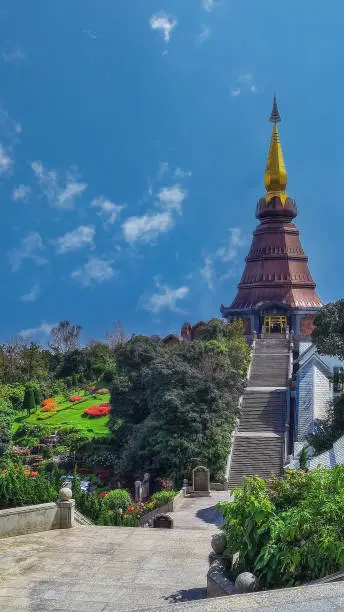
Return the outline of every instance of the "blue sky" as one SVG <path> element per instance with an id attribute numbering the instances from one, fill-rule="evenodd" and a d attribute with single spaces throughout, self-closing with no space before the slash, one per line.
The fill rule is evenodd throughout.
<path id="1" fill-rule="evenodd" d="M 0 92 L 1 304 L 0 341 L 22 332 L 44 341 L 50 326 L 65 318 L 82 325 L 84 340 L 102 337 L 118 319 L 128 333 L 165 334 L 178 331 L 182 323 L 219 316 L 220 303 L 229 304 L 234 297 L 255 224 L 255 201 L 264 194 L 263 176 L 271 129 L 267 121 L 271 108 L 273 91 L 277 90 L 282 120 L 280 133 L 288 174 L 288 193 L 297 200 L 302 244 L 310 259 L 310 268 L 323 302 L 343 297 L 342 272 L 344 265 L 343 235 L 344 109 L 343 61 L 344 55 L 344 6 L 341 0 L 331 0 L 331 9 L 321 0 L 260 0 L 29 0 L 0 0 Z"/>

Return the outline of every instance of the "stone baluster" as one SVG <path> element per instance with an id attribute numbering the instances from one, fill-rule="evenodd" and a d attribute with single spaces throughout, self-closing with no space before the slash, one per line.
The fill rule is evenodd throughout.
<path id="1" fill-rule="evenodd" d="M 60 490 L 60 496 L 57 502 L 60 514 L 60 529 L 66 529 L 74 527 L 74 517 L 75 501 L 72 497 L 72 493 L 71 488 L 65 487 Z"/>

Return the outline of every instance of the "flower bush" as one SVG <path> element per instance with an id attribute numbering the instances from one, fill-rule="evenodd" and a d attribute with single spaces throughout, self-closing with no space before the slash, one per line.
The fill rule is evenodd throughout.
<path id="1" fill-rule="evenodd" d="M 122 509 L 122 510 L 126 508 L 131 505 L 132 501 L 130 495 L 126 490 L 120 489 L 110 491 L 104 498 L 103 501 L 103 506 L 106 510 L 111 511 Z"/>
<path id="2" fill-rule="evenodd" d="M 105 388 L 99 388 L 101 389 L 96 389 L 96 393 L 102 395 L 104 395 L 110 393 L 109 389 Z"/>
<path id="3" fill-rule="evenodd" d="M 53 397 L 47 399 L 42 402 L 42 412 L 50 412 L 54 410 L 54 409 L 58 407 L 58 403 L 55 402 Z"/>
<path id="4" fill-rule="evenodd" d="M 83 413 L 84 414 L 88 416 L 95 417 L 99 417 L 108 415 L 110 411 L 110 407 L 109 406 L 107 407 L 98 405 L 94 405 L 84 410 Z"/>
<path id="5" fill-rule="evenodd" d="M 73 396 L 72 395 L 69 399 L 69 402 L 79 402 L 85 400 L 85 398 L 81 396 L 77 395 Z"/>

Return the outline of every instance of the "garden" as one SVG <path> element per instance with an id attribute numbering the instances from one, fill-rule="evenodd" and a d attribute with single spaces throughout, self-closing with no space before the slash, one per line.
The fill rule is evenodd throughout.
<path id="1" fill-rule="evenodd" d="M 94 523 L 98 525 L 139 527 L 140 518 L 153 510 L 166 504 L 178 493 L 171 488 L 170 480 L 161 481 L 162 490 L 155 493 L 138 504 L 133 502 L 130 492 L 124 489 L 118 489 L 104 488 L 104 482 L 110 483 L 110 473 L 105 470 L 95 470 L 88 474 L 84 468 L 74 472 L 70 477 L 55 465 L 50 473 L 44 467 L 35 471 L 24 465 L 20 459 L 16 462 L 8 460 L 2 467 L 0 473 L 0 509 L 44 503 L 57 500 L 61 486 L 69 486 L 72 490 L 77 509 Z M 82 486 L 81 475 L 94 485 L 92 490 L 86 490 Z"/>

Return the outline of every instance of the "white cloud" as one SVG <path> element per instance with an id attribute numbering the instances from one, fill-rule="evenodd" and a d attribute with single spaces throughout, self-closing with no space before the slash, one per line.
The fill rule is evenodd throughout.
<path id="1" fill-rule="evenodd" d="M 207 26 L 203 25 L 201 28 L 201 31 L 199 35 L 198 36 L 198 40 L 200 44 L 201 44 L 207 40 L 210 37 L 211 33 L 211 29 Z"/>
<path id="2" fill-rule="evenodd" d="M 133 243 L 138 241 L 145 242 L 149 242 L 157 237 L 161 233 L 165 233 L 174 227 L 174 218 L 170 211 L 165 212 L 147 214 L 140 217 L 136 216 L 129 217 L 122 225 L 124 236 L 128 243 Z"/>
<path id="3" fill-rule="evenodd" d="M 168 210 L 175 210 L 181 214 L 181 206 L 184 200 L 187 196 L 187 191 L 182 188 L 180 184 L 176 184 L 171 187 L 164 187 L 158 192 L 157 197 L 161 204 Z"/>
<path id="4" fill-rule="evenodd" d="M 31 191 L 31 187 L 26 185 L 21 184 L 13 189 L 12 196 L 13 201 L 23 200 L 23 201 L 27 200 L 28 195 Z"/>
<path id="5" fill-rule="evenodd" d="M 1 58 L 4 62 L 9 63 L 14 63 L 18 61 L 24 60 L 26 57 L 24 53 L 19 49 L 7 50 L 3 49 L 1 53 Z"/>
<path id="6" fill-rule="evenodd" d="M 161 31 L 162 34 L 166 43 L 170 41 L 171 34 L 173 30 L 177 24 L 177 20 L 173 17 L 169 16 L 163 12 L 153 14 L 150 20 L 150 24 L 153 30 Z"/>
<path id="7" fill-rule="evenodd" d="M 249 72 L 239 76 L 238 79 L 239 82 L 249 85 L 252 85 L 253 81 L 253 74 Z"/>
<path id="8" fill-rule="evenodd" d="M 92 30 L 88 30 L 82 29 L 84 30 L 81 30 L 83 34 L 89 38 L 93 39 L 94 40 L 98 38 L 98 36 Z"/>
<path id="9" fill-rule="evenodd" d="M 209 12 L 211 12 L 214 6 L 214 0 L 202 0 L 202 5 L 205 10 Z"/>
<path id="10" fill-rule="evenodd" d="M 205 257 L 204 262 L 204 267 L 199 270 L 201 274 L 205 279 L 207 283 L 209 289 L 212 290 L 214 289 L 213 282 L 214 273 L 213 260 L 212 256 L 209 255 Z"/>
<path id="11" fill-rule="evenodd" d="M 35 263 L 39 265 L 43 265 L 49 262 L 42 254 L 45 248 L 41 237 L 39 233 L 34 232 L 29 234 L 26 238 L 22 240 L 21 245 L 19 249 L 14 249 L 8 252 L 8 257 L 10 262 L 12 266 L 12 270 L 15 271 L 19 269 L 23 259 L 31 259 Z"/>
<path id="12" fill-rule="evenodd" d="M 35 284 L 27 294 L 21 296 L 19 299 L 24 302 L 31 302 L 36 301 L 37 298 L 40 292 L 40 286 L 37 284 Z"/>
<path id="13" fill-rule="evenodd" d="M 174 212 L 182 214 L 182 204 L 187 195 L 187 191 L 182 188 L 180 184 L 176 184 L 170 187 L 162 187 L 157 194 L 157 200 L 156 205 L 162 209 L 158 212 L 150 211 L 142 216 L 133 216 L 126 219 L 122 225 L 125 240 L 130 243 L 140 242 L 147 243 L 155 239 L 160 233 L 164 233 L 172 229 L 175 224 Z"/>
<path id="14" fill-rule="evenodd" d="M 54 207 L 64 209 L 70 209 L 74 207 L 75 200 L 82 194 L 87 187 L 87 184 L 78 182 L 74 171 L 67 172 L 66 177 L 61 185 L 56 170 L 47 171 L 39 160 L 31 163 L 31 167 L 41 188 L 41 189 L 49 204 Z"/>
<path id="15" fill-rule="evenodd" d="M 12 167 L 13 161 L 8 151 L 4 148 L 2 144 L 0 144 L 0 175 L 8 173 Z"/>
<path id="16" fill-rule="evenodd" d="M 173 289 L 165 285 L 161 285 L 158 279 L 156 279 L 156 286 L 160 291 L 149 296 L 148 300 L 142 303 L 142 308 L 156 314 L 164 310 L 169 310 L 175 312 L 181 312 L 177 305 L 177 301 L 183 300 L 189 295 L 189 288 L 185 286 Z"/>
<path id="17" fill-rule="evenodd" d="M 99 209 L 98 215 L 104 222 L 104 227 L 111 225 L 115 223 L 120 213 L 124 206 L 118 205 L 108 200 L 103 197 L 98 197 L 91 202 L 91 207 Z"/>
<path id="18" fill-rule="evenodd" d="M 231 90 L 231 94 L 233 97 L 237 97 L 241 93 L 246 90 L 252 93 L 258 93 L 258 89 L 255 84 L 254 81 L 254 77 L 252 73 L 250 71 L 239 76 L 237 80 L 240 84 L 241 86 Z"/>
<path id="19" fill-rule="evenodd" d="M 200 273 L 205 279 L 210 290 L 214 290 L 214 280 L 217 275 L 218 269 L 223 263 L 232 262 L 236 258 L 239 249 L 247 244 L 247 239 L 243 234 L 241 228 L 236 227 L 229 230 L 230 235 L 227 244 L 221 246 L 213 253 L 204 257 L 204 267 L 200 269 Z M 234 276 L 237 274 L 232 270 L 227 270 L 226 273 L 220 276 L 220 281 Z"/>
<path id="20" fill-rule="evenodd" d="M 24 338 L 37 337 L 46 337 L 50 335 L 52 328 L 57 326 L 57 323 L 53 323 L 51 324 L 44 322 L 39 326 L 34 328 L 32 328 L 24 329 L 19 332 L 19 335 Z"/>
<path id="21" fill-rule="evenodd" d="M 185 171 L 181 168 L 178 167 L 175 171 L 173 177 L 173 178 L 177 179 L 177 178 L 181 179 L 192 176 L 192 172 L 190 171 Z"/>
<path id="22" fill-rule="evenodd" d="M 62 254 L 67 252 L 81 249 L 85 247 L 94 247 L 94 241 L 95 230 L 94 226 L 80 226 L 72 231 L 65 234 L 53 242 L 56 244 L 56 252 Z"/>
<path id="23" fill-rule="evenodd" d="M 114 273 L 112 266 L 113 261 L 108 261 L 101 259 L 97 257 L 90 257 L 87 263 L 81 268 L 74 271 L 70 276 L 75 279 L 85 286 L 89 285 L 93 282 L 102 283 L 108 280 L 113 277 Z"/>

